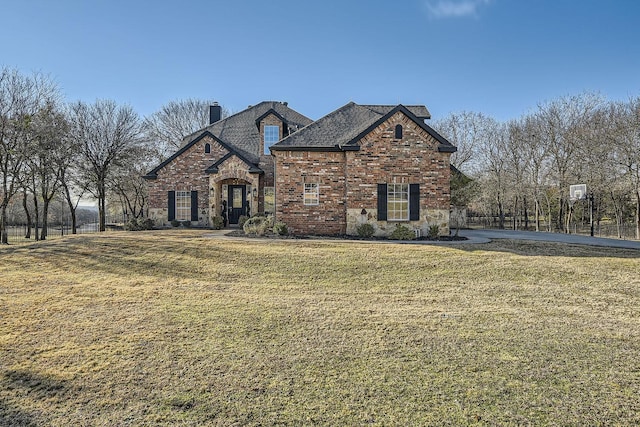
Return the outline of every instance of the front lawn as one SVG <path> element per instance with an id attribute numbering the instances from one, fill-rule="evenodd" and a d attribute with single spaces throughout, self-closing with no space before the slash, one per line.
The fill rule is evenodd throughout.
<path id="1" fill-rule="evenodd" d="M 368 242 L 208 238 L 202 230 L 170 230 L 73 236 L 28 245 L 0 247 L 0 425 L 494 425 L 640 425 L 640 252 L 531 242 L 502 241 L 484 245 L 457 244 L 449 247 Z"/>

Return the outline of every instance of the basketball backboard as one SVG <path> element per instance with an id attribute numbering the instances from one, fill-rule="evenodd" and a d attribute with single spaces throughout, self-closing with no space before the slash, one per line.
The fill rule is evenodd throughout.
<path id="1" fill-rule="evenodd" d="M 578 184 L 576 185 L 570 185 L 570 201 L 574 202 L 576 201 L 585 199 L 587 195 L 586 192 L 586 184 Z"/>

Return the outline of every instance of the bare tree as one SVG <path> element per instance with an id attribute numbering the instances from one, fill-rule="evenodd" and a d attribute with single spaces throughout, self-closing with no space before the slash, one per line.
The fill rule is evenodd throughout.
<path id="1" fill-rule="evenodd" d="M 66 143 L 68 136 L 68 124 L 62 112 L 57 108 L 53 102 L 49 102 L 33 116 L 29 142 L 27 147 L 28 151 L 26 164 L 31 171 L 31 176 L 33 180 L 34 200 L 39 198 L 42 202 L 42 223 L 40 240 L 45 240 L 48 232 L 48 216 L 50 204 L 60 187 L 60 165 L 66 162 L 64 158 L 67 154 Z"/>
<path id="2" fill-rule="evenodd" d="M 144 121 L 144 131 L 147 138 L 154 143 L 160 156 L 164 158 L 181 146 L 182 139 L 186 136 L 209 125 L 209 106 L 214 104 L 214 101 L 208 100 L 191 99 L 172 101 L 162 106 L 160 110 L 147 117 Z M 229 112 L 226 108 L 222 107 L 222 118 L 228 116 Z"/>
<path id="3" fill-rule="evenodd" d="M 141 218 L 145 216 L 148 205 L 148 199 L 147 184 L 142 177 L 149 168 L 153 150 L 150 146 L 145 144 L 137 147 L 137 154 L 129 158 L 127 162 L 118 167 L 110 181 L 109 187 L 116 196 L 121 207 L 123 216 L 125 220 Z"/>
<path id="4" fill-rule="evenodd" d="M 507 194 L 510 187 L 510 183 L 508 175 L 508 164 L 507 160 L 509 147 L 508 144 L 508 130 L 506 126 L 493 120 L 487 126 L 487 132 L 480 153 L 480 162 L 482 174 L 479 179 L 481 188 L 483 192 L 483 197 L 490 205 L 489 212 L 494 212 L 494 207 L 498 218 L 498 227 L 502 229 L 505 225 L 505 206 Z"/>
<path id="5" fill-rule="evenodd" d="M 27 153 L 27 135 L 30 130 L 32 116 L 41 108 L 44 101 L 55 98 L 58 89 L 48 77 L 40 74 L 35 74 L 31 76 L 24 76 L 14 69 L 2 68 L 0 72 L 0 180 L 2 181 L 0 189 L 0 243 L 4 244 L 8 243 L 7 224 L 7 207 L 11 199 L 19 189 Z"/>
<path id="6" fill-rule="evenodd" d="M 634 221 L 635 235 L 636 239 L 640 239 L 640 96 L 624 104 L 617 104 L 615 108 L 617 112 L 615 115 L 616 120 L 614 138 L 615 161 L 621 168 L 623 174 L 622 178 L 627 183 L 628 193 L 633 199 L 635 207 Z"/>
<path id="7" fill-rule="evenodd" d="M 472 175 L 478 170 L 479 150 L 486 145 L 486 141 L 489 135 L 492 131 L 494 120 L 480 113 L 474 112 L 464 111 L 459 113 L 452 113 L 448 116 L 435 122 L 433 126 L 453 144 L 457 147 L 457 151 L 451 155 L 451 164 L 459 170 Z"/>
<path id="8" fill-rule="evenodd" d="M 581 149 L 584 138 L 583 130 L 586 123 L 590 120 L 594 113 L 603 103 L 602 96 L 590 93 L 584 93 L 579 95 L 563 97 L 541 106 L 538 113 L 540 136 L 546 142 L 553 167 L 553 177 L 558 190 L 558 201 L 559 213 L 557 219 L 557 228 L 569 233 L 569 225 L 571 212 L 568 197 L 568 186 L 574 183 L 569 181 L 576 176 L 576 169 L 581 166 L 582 156 Z"/>
<path id="9" fill-rule="evenodd" d="M 70 107 L 71 135 L 80 144 L 82 157 L 81 161 L 85 179 L 91 184 L 90 190 L 98 201 L 99 219 L 99 231 L 106 231 L 106 208 L 107 186 L 114 169 L 124 164 L 129 157 L 135 155 L 136 151 L 141 143 L 141 123 L 138 115 L 128 106 L 118 106 L 114 101 L 106 100 L 99 100 L 92 104 L 77 102 Z"/>

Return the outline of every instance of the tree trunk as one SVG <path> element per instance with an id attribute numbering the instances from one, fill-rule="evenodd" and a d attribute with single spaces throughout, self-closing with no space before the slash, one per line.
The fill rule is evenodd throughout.
<path id="1" fill-rule="evenodd" d="M 517 220 L 518 216 L 518 200 L 519 202 L 518 196 L 515 196 L 514 204 L 513 209 L 513 216 L 512 220 L 513 224 L 513 230 L 517 230 L 518 228 Z"/>
<path id="2" fill-rule="evenodd" d="M 98 183 L 98 194 L 99 216 L 99 231 L 102 232 L 106 231 L 106 201 L 105 203 L 106 194 L 105 183 L 103 181 Z"/>
<path id="3" fill-rule="evenodd" d="M 8 233 L 6 221 L 6 216 L 7 204 L 9 203 L 3 203 L 1 207 L 0 220 L 0 244 L 8 244 Z"/>
<path id="4" fill-rule="evenodd" d="M 534 207 L 535 227 L 535 231 L 538 232 L 540 231 L 540 204 L 537 196 L 536 195 L 534 202 Z"/>
<path id="5" fill-rule="evenodd" d="M 63 184 L 64 191 L 71 218 L 72 229 L 71 233 L 73 234 L 77 234 L 77 227 L 76 210 L 76 206 L 74 206 L 68 186 L 65 184 Z"/>
<path id="6" fill-rule="evenodd" d="M 45 199 L 43 202 L 43 212 L 42 227 L 41 231 L 40 240 L 46 240 L 48 233 L 48 217 L 49 201 Z"/>
<path id="7" fill-rule="evenodd" d="M 526 196 L 523 197 L 524 218 L 524 229 L 528 231 L 529 227 L 529 214 L 528 209 Z"/>
<path id="8" fill-rule="evenodd" d="M 640 190 L 636 190 L 636 204 L 635 233 L 635 238 L 640 241 Z"/>
<path id="9" fill-rule="evenodd" d="M 27 190 L 23 191 L 23 198 L 22 200 L 23 204 L 23 208 L 25 212 L 26 218 L 26 226 L 25 239 L 30 239 L 31 237 L 31 231 L 32 223 L 31 214 L 28 208 L 28 195 Z"/>
<path id="10" fill-rule="evenodd" d="M 557 221 L 557 228 L 559 232 L 561 230 L 566 233 L 566 230 L 564 225 L 565 217 L 564 205 L 564 201 L 562 197 L 560 197 L 558 201 L 559 203 L 559 209 Z"/>
<path id="11" fill-rule="evenodd" d="M 34 207 L 34 233 L 36 241 L 40 240 L 39 239 L 39 210 L 38 205 L 37 198 L 34 193 L 33 201 Z"/>

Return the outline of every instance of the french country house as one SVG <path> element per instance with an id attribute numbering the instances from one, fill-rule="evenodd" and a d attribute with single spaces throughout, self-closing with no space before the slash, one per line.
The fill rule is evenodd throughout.
<path id="1" fill-rule="evenodd" d="M 456 148 L 424 122 L 431 116 L 425 106 L 360 105 L 352 102 L 314 122 L 280 102 L 264 102 L 221 120 L 219 105 L 211 106 L 211 125 L 184 138 L 182 148 L 143 177 L 148 181 L 150 206 L 149 213 L 158 225 L 168 225 L 172 220 L 189 221 L 195 226 L 210 227 L 216 216 L 226 216 L 230 225 L 237 224 L 241 215 L 272 214 L 276 220 L 286 223 L 291 234 L 356 235 L 359 224 L 370 223 L 378 236 L 389 235 L 399 223 L 426 235 L 432 226 L 437 226 L 441 234 L 449 234 L 450 190 L 450 156 Z"/>

